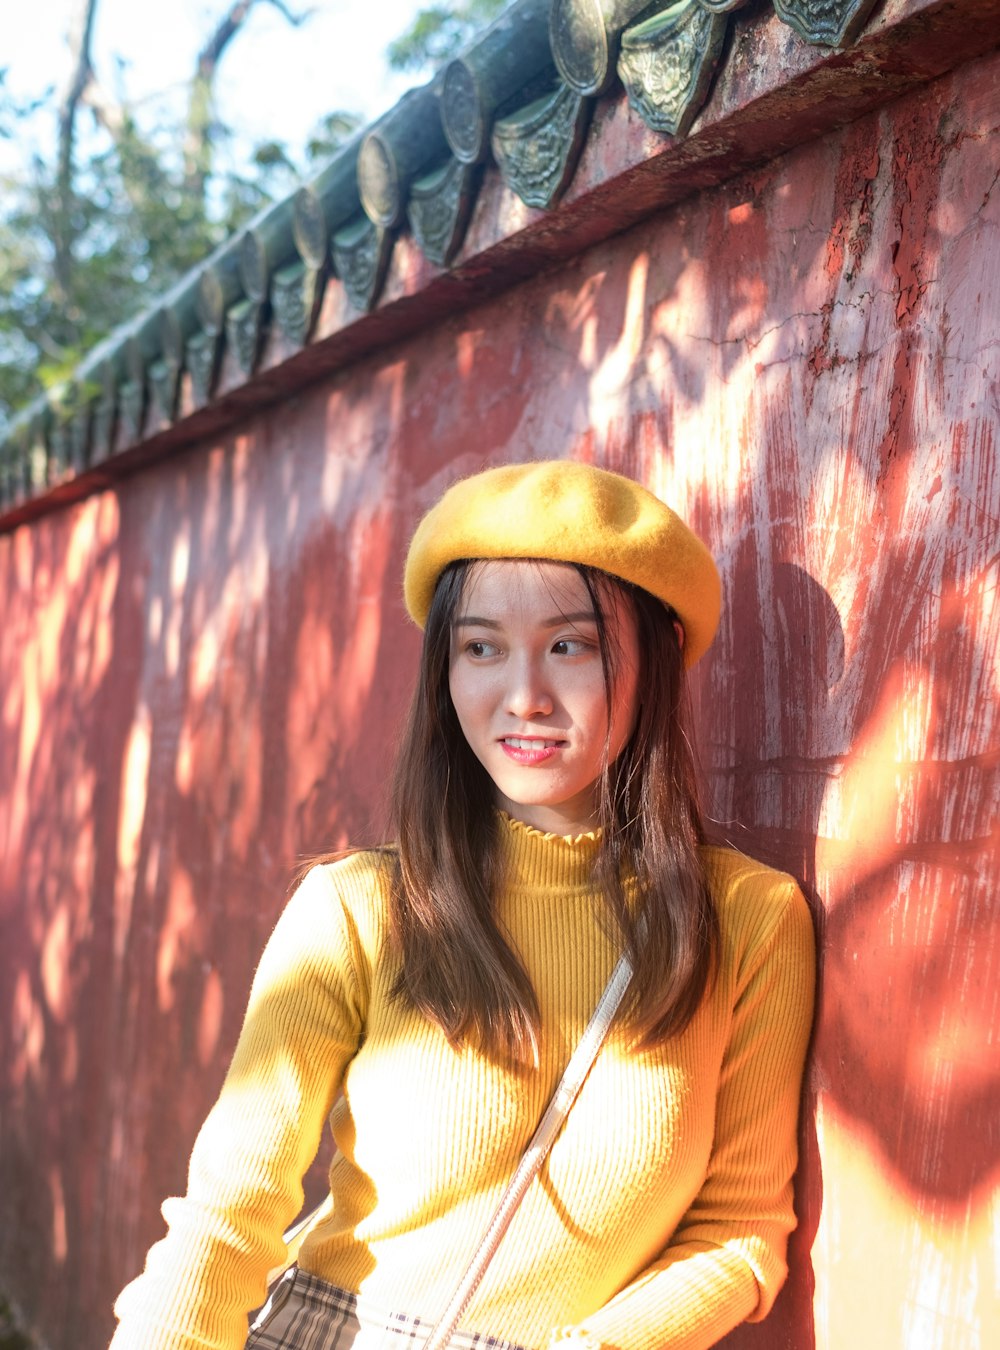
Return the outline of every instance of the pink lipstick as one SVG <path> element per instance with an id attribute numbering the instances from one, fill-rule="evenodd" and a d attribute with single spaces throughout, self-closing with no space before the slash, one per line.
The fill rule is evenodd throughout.
<path id="1" fill-rule="evenodd" d="M 516 763 L 526 766 L 532 766 L 544 763 L 552 757 L 565 742 L 552 738 L 518 737 L 511 736 L 500 739 L 499 743 L 506 755 Z"/>

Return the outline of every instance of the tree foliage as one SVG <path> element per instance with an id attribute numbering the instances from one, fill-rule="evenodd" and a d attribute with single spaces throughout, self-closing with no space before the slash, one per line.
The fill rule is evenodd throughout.
<path id="1" fill-rule="evenodd" d="M 77 0 L 69 31 L 73 70 L 65 86 L 29 104 L 17 104 L 8 91 L 5 71 L 0 68 L 0 138 L 16 138 L 28 118 L 40 111 L 50 114 L 57 128 L 57 148 L 51 160 L 36 157 L 16 172 L 0 175 L 0 435 L 11 412 L 69 375 L 90 348 L 198 262 L 269 200 L 289 193 L 303 171 L 332 152 L 360 122 L 349 113 L 332 113 L 317 126 L 306 148 L 306 164 L 296 166 L 283 143 L 258 144 L 245 171 L 219 170 L 219 152 L 230 133 L 217 119 L 212 92 L 219 65 L 256 3 L 270 3 L 291 23 L 306 23 L 310 14 L 295 14 L 280 0 L 230 0 L 194 61 L 186 119 L 154 129 L 143 125 L 135 109 L 110 96 L 99 81 L 91 58 L 90 35 L 98 0 Z"/>
<path id="2" fill-rule="evenodd" d="M 358 127 L 360 119 L 347 111 L 331 112 L 316 125 L 305 147 L 305 163 L 296 165 L 282 142 L 258 144 L 244 172 L 220 169 L 221 152 L 231 132 L 219 122 L 213 93 L 220 65 L 256 5 L 270 4 L 292 25 L 306 25 L 312 11 L 295 12 L 284 0 L 216 0 L 218 18 L 193 59 L 185 116 L 152 129 L 133 106 L 107 91 L 92 60 L 91 37 L 99 0 L 75 0 L 66 35 L 72 56 L 67 83 L 30 102 L 17 102 L 8 91 L 6 70 L 0 66 L 0 139 L 16 139 L 30 117 L 45 113 L 56 129 L 56 148 L 50 159 L 36 157 L 16 173 L 0 174 L 0 436 L 12 412 L 68 377 L 89 350 L 118 325 L 140 311 L 267 202 L 290 192 L 299 176 L 330 156 Z M 387 54 L 391 68 L 423 73 L 450 58 L 501 11 L 506 0 L 457 0 L 421 9 L 407 31 L 390 45 Z"/>
<path id="3" fill-rule="evenodd" d="M 453 4 L 435 4 L 420 10 L 409 28 L 388 46 L 387 55 L 391 68 L 403 71 L 418 71 L 428 67 L 435 68 L 455 55 L 483 28 L 502 11 L 509 0 L 458 0 Z"/>

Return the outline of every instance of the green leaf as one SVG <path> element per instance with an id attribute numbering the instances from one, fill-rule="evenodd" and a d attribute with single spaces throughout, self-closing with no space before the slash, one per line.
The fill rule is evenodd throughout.
<path id="1" fill-rule="evenodd" d="M 505 8 L 505 0 L 463 0 L 453 5 L 436 4 L 420 10 L 407 30 L 387 47 L 387 58 L 390 68 L 401 71 L 417 71 L 440 66 L 460 51 Z"/>

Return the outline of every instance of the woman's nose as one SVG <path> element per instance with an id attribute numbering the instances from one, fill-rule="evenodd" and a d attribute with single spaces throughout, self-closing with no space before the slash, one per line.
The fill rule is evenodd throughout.
<path id="1" fill-rule="evenodd" d="M 537 662 L 527 658 L 510 663 L 509 669 L 509 681 L 507 689 L 507 709 L 513 715 L 522 719 L 551 713 L 553 709 L 553 699 L 544 675 Z"/>

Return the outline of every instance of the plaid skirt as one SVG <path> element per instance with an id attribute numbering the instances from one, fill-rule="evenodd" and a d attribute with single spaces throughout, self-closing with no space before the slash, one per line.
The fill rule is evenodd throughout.
<path id="1" fill-rule="evenodd" d="M 419 1350 L 435 1328 L 432 1322 L 404 1314 L 377 1309 L 365 1298 L 344 1290 L 294 1266 L 286 1272 L 257 1316 L 245 1345 L 245 1350 Z M 523 1350 L 520 1346 L 485 1334 L 457 1330 L 449 1342 L 450 1350 Z"/>

